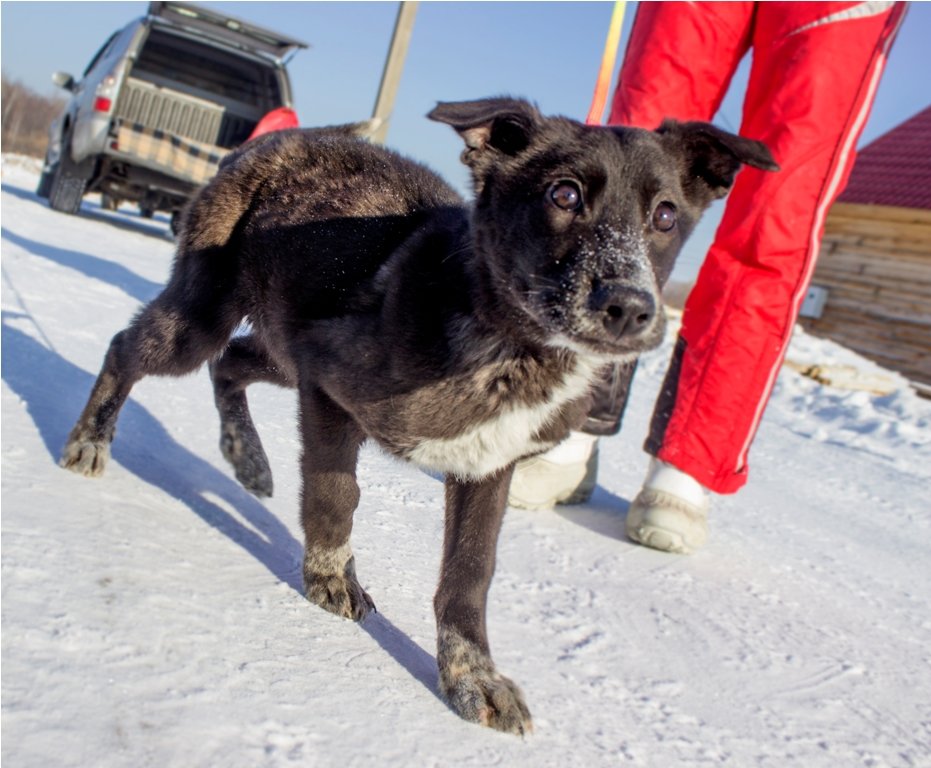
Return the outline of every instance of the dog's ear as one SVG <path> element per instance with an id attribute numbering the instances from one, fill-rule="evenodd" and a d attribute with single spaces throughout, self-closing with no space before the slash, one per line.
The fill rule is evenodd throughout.
<path id="1" fill-rule="evenodd" d="M 734 135 L 703 122 L 679 122 L 666 119 L 657 131 L 672 148 L 683 155 L 689 186 L 697 179 L 707 186 L 711 199 L 724 197 L 730 189 L 741 166 L 745 164 L 767 171 L 778 171 L 779 167 L 768 148 L 761 142 Z"/>
<path id="2" fill-rule="evenodd" d="M 426 116 L 430 119 L 450 125 L 460 134 L 467 146 L 462 158 L 467 165 L 473 165 L 478 156 L 491 150 L 514 156 L 528 146 L 532 133 L 541 119 L 540 114 L 534 106 L 524 100 L 509 98 L 491 98 L 473 101 L 440 103 Z"/>

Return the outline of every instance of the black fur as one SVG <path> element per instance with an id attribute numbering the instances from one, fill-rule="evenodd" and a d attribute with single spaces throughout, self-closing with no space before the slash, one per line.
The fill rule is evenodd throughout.
<path id="1" fill-rule="evenodd" d="M 701 124 L 667 123 L 657 131 L 585 126 L 567 119 L 543 117 L 530 103 L 510 98 L 438 105 L 429 116 L 454 127 L 465 140 L 464 161 L 472 168 L 476 201 L 471 208 L 441 179 L 420 165 L 353 137 L 351 128 L 288 131 L 264 137 L 234 152 L 186 212 L 174 268 L 167 286 L 111 343 L 101 374 L 63 452 L 62 465 L 86 475 L 99 475 L 105 467 L 120 408 L 134 383 L 148 374 L 181 375 L 209 361 L 221 426 L 221 448 L 243 485 L 258 495 L 272 494 L 272 473 L 248 409 L 245 388 L 253 381 L 298 388 L 303 455 L 302 521 L 306 537 L 304 573 L 308 599 L 337 614 L 360 620 L 374 605 L 357 580 L 349 536 L 359 491 L 355 476 L 358 450 L 364 439 L 374 439 L 389 452 L 446 474 L 447 514 L 442 572 L 435 600 L 441 688 L 454 709 L 465 718 L 521 734 L 531 726 L 519 688 L 495 671 L 485 631 L 485 599 L 494 568 L 496 542 L 515 460 L 551 447 L 585 416 L 590 383 L 605 365 L 631 359 L 660 341 L 664 329 L 659 294 L 683 241 L 710 200 L 725 193 L 742 163 L 775 169 L 766 147 Z M 230 339 L 244 317 L 251 322 L 251 335 Z"/>

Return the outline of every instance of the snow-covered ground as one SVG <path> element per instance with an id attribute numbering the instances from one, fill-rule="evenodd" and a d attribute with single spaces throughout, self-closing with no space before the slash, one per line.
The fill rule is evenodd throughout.
<path id="1" fill-rule="evenodd" d="M 55 213 L 35 197 L 35 165 L 5 157 L 2 181 L 2 758 L 12 768 L 143 766 L 737 766 L 931 766 L 931 402 L 918 399 L 902 382 L 887 396 L 831 389 L 784 368 L 752 455 L 751 482 L 739 495 L 716 499 L 708 548 L 690 558 L 667 555 L 633 545 L 623 535 L 623 517 L 647 464 L 640 447 L 670 344 L 644 358 L 621 437 L 602 442 L 600 485 L 591 504 L 549 512 L 510 511 L 504 526 L 488 616 L 493 650 L 500 669 L 522 685 L 535 718 L 536 733 L 524 740 L 464 724 L 437 697 L 431 597 L 437 575 L 442 523 L 442 486 L 437 480 L 367 449 L 359 472 L 363 493 L 353 535 L 359 575 L 380 610 L 360 627 L 306 603 L 299 591 L 298 454 L 293 393 L 254 386 L 253 410 L 276 474 L 276 497 L 261 503 L 239 487 L 217 449 L 218 432 L 207 375 L 142 381 L 123 412 L 108 473 L 94 481 L 60 470 L 57 456 L 90 388 L 110 338 L 167 278 L 172 252 L 165 218 L 145 221 L 129 209 L 105 213 L 91 197 L 77 218 Z M 870 366 L 834 344 L 798 334 L 791 358 Z"/>

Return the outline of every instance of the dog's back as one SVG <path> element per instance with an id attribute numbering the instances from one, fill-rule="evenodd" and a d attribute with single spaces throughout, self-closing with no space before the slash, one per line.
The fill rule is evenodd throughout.
<path id="1" fill-rule="evenodd" d="M 236 152 L 186 212 L 175 269 L 187 272 L 186 281 L 196 284 L 205 276 L 214 282 L 235 283 L 235 305 L 278 352 L 282 364 L 291 368 L 283 342 L 295 324 L 373 313 L 386 295 L 386 261 L 404 262 L 405 247 L 415 236 L 440 238 L 433 250 L 438 266 L 447 240 L 467 226 L 468 214 L 462 197 L 431 170 L 396 153 L 355 137 L 350 129 L 302 129 L 270 134 Z M 430 265 L 423 261 L 420 291 L 430 292 Z M 406 269 L 400 262 L 389 268 Z"/>
<path id="2" fill-rule="evenodd" d="M 352 222 L 361 225 L 365 250 L 392 250 L 390 243 L 383 246 L 364 231 L 375 220 L 387 217 L 405 218 L 439 208 L 464 208 L 464 201 L 449 185 L 429 169 L 387 149 L 367 142 L 342 129 L 296 129 L 267 134 L 241 148 L 227 158 L 218 174 L 191 204 L 183 217 L 179 256 L 218 246 L 265 243 L 275 248 L 275 260 L 265 259 L 263 269 L 293 262 L 297 258 L 313 258 L 313 241 L 306 239 L 312 232 L 298 229 L 315 223 L 345 220 L 347 233 Z M 304 254 L 278 251 L 281 245 L 304 237 Z M 236 230 L 249 236 L 232 241 Z M 323 253 L 316 260 L 324 262 Z"/>

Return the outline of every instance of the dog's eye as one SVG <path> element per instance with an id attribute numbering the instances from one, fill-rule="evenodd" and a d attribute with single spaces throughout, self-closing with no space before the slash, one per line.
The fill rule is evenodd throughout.
<path id="1" fill-rule="evenodd" d="M 665 202 L 660 202 L 654 210 L 652 217 L 652 227 L 656 230 L 662 232 L 670 232 L 676 225 L 676 209 L 671 203 Z"/>
<path id="2" fill-rule="evenodd" d="M 566 181 L 555 182 L 549 189 L 548 195 L 551 202 L 559 208 L 566 211 L 575 211 L 581 208 L 582 202 L 582 195 L 580 189 L 575 183 Z"/>

